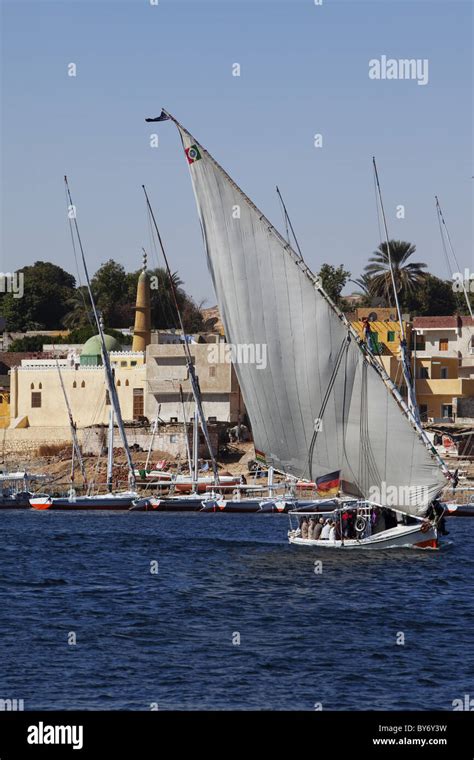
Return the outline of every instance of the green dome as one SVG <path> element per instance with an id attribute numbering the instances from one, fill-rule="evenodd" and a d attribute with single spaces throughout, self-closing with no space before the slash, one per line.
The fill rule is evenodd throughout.
<path id="1" fill-rule="evenodd" d="M 101 356 L 101 341 L 99 335 L 95 335 L 88 339 L 84 345 L 81 354 L 82 357 L 91 356 L 95 356 L 93 357 Z M 107 351 L 120 351 L 121 347 L 117 339 L 111 336 L 104 334 L 104 338 Z"/>

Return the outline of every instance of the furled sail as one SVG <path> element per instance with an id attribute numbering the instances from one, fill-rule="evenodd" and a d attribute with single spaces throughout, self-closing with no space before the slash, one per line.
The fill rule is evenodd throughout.
<path id="1" fill-rule="evenodd" d="M 317 478 L 339 470 L 344 490 L 396 507 L 412 514 L 422 514 L 443 485 L 444 478 L 436 462 L 373 366 L 368 362 L 354 335 L 306 265 L 257 208 L 202 146 L 170 115 L 178 126 L 191 173 L 209 266 L 227 339 L 240 359 L 235 367 L 252 427 L 256 449 L 264 453 L 268 463 L 294 476 Z"/>

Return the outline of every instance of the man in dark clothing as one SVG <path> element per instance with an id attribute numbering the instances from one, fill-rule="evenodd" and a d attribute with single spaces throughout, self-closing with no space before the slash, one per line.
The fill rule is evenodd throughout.
<path id="1" fill-rule="evenodd" d="M 442 535 L 447 535 L 450 533 L 446 529 L 446 524 L 444 514 L 444 509 L 439 499 L 434 499 L 429 508 L 427 514 L 428 518 L 435 521 L 438 531 Z"/>

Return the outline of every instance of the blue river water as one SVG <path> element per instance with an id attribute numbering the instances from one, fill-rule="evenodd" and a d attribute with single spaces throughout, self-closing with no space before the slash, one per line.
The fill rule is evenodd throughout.
<path id="1" fill-rule="evenodd" d="M 282 515 L 14 512 L 1 512 L 0 615 L 0 699 L 23 699 L 25 709 L 125 709 L 129 710 L 256 709 L 343 710 L 452 709 L 453 700 L 474 694 L 474 520 L 453 518 L 447 522 L 453 544 L 442 552 L 389 551 L 362 554 L 334 552 L 320 553 L 287 545 L 288 518 Z M 314 559 L 322 559 L 322 573 L 315 573 Z"/>

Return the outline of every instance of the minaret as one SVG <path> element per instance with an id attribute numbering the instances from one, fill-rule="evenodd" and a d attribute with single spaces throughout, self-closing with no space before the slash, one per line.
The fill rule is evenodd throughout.
<path id="1" fill-rule="evenodd" d="M 145 250 L 143 250 L 143 267 L 138 280 L 135 313 L 135 321 L 132 347 L 132 351 L 138 351 L 145 352 L 147 347 L 151 341 L 151 320 L 150 297 L 150 279 L 147 270 L 147 256 Z"/>

